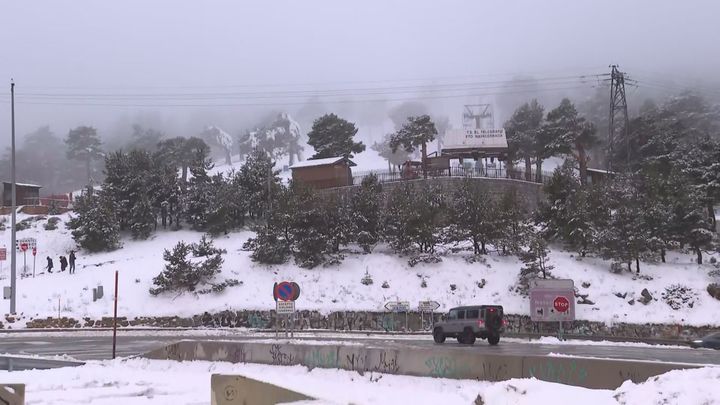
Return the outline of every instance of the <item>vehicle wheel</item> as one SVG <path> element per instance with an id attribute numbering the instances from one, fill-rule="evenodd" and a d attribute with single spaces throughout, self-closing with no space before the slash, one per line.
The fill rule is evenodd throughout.
<path id="1" fill-rule="evenodd" d="M 442 330 L 442 328 L 436 328 L 433 332 L 433 336 L 435 343 L 440 343 L 438 344 L 444 343 L 445 339 L 445 336 Z"/>
<path id="2" fill-rule="evenodd" d="M 494 334 L 488 336 L 488 343 L 491 345 L 496 345 L 498 344 L 500 340 L 500 336 L 496 334 Z"/>
<path id="3" fill-rule="evenodd" d="M 463 331 L 462 337 L 463 343 L 467 344 L 472 345 L 475 343 L 476 338 L 472 330 L 468 328 Z"/>

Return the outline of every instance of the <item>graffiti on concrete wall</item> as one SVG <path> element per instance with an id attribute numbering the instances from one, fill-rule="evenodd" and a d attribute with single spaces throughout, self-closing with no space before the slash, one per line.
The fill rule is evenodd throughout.
<path id="1" fill-rule="evenodd" d="M 502 381 L 506 379 L 508 375 L 508 365 L 505 363 L 496 363 L 488 361 L 482 364 L 482 372 L 480 376 L 480 380 L 491 381 Z"/>
<path id="2" fill-rule="evenodd" d="M 378 362 L 373 368 L 374 371 L 393 374 L 398 372 L 399 368 L 397 359 L 397 355 L 398 354 L 394 353 L 388 357 L 388 352 L 384 351 L 380 353 L 380 357 Z"/>
<path id="3" fill-rule="evenodd" d="M 254 313 L 250 313 L 247 318 L 248 327 L 256 329 L 267 329 L 270 323 L 269 319 L 265 319 L 262 314 Z"/>
<path id="4" fill-rule="evenodd" d="M 321 368 L 339 368 L 339 361 L 337 351 L 331 349 L 331 347 L 326 348 L 328 349 L 323 350 L 316 348 L 309 351 L 306 355 L 304 364 L 310 368 L 320 367 Z"/>
<path id="5" fill-rule="evenodd" d="M 568 362 L 550 359 L 546 359 L 539 364 L 529 366 L 527 371 L 530 376 L 541 380 L 566 384 L 575 385 L 581 385 L 588 377 L 588 371 L 584 366 L 580 365 L 573 359 Z"/>
<path id="6" fill-rule="evenodd" d="M 366 357 L 367 356 L 353 353 L 346 355 L 345 368 L 352 371 L 356 371 L 362 375 L 365 370 L 365 365 Z"/>
<path id="7" fill-rule="evenodd" d="M 295 364 L 295 357 L 288 353 L 283 352 L 282 347 L 279 345 L 275 344 L 271 346 L 269 353 L 272 359 L 271 365 L 291 365 Z"/>
<path id="8" fill-rule="evenodd" d="M 428 358 L 425 362 L 429 372 L 429 375 L 433 377 L 450 378 L 454 378 L 466 376 L 470 371 L 470 366 L 464 362 L 460 362 L 453 358 L 446 356 L 433 356 Z"/>

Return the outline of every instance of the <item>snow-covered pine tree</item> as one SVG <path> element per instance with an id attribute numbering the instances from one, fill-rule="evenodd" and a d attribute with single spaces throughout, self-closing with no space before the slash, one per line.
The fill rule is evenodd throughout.
<path id="1" fill-rule="evenodd" d="M 338 253 L 341 246 L 346 245 L 356 240 L 357 235 L 353 228 L 352 206 L 348 198 L 343 195 L 331 194 L 322 196 L 321 201 L 321 205 L 324 212 L 324 216 L 325 220 L 323 224 L 322 231 L 325 235 L 329 243 L 328 250 L 329 253 Z"/>
<path id="2" fill-rule="evenodd" d="M 386 239 L 393 249 L 399 252 L 405 252 L 416 250 L 422 253 L 433 253 L 436 245 L 441 241 L 442 215 L 444 204 L 440 190 L 434 187 L 418 184 L 411 184 L 407 183 L 397 187 L 391 192 L 388 203 L 388 208 L 384 223 L 384 233 Z"/>
<path id="3" fill-rule="evenodd" d="M 528 221 L 528 216 L 516 190 L 507 190 L 501 197 L 497 206 L 498 220 L 498 236 L 497 243 L 501 246 L 503 254 L 516 254 L 527 244 L 530 232 L 530 225 Z"/>
<path id="4" fill-rule="evenodd" d="M 199 285 L 210 284 L 213 278 L 220 273 L 223 260 L 222 255 L 224 251 L 214 248 L 211 242 L 205 241 L 206 246 L 200 249 L 194 244 L 189 244 L 179 241 L 172 251 L 165 249 L 163 257 L 166 262 L 165 268 L 158 276 L 153 279 L 154 287 L 149 290 L 152 295 L 158 295 L 164 292 L 194 292 Z M 197 252 L 203 253 L 214 252 L 208 255 L 197 256 Z"/>
<path id="5" fill-rule="evenodd" d="M 110 196 L 102 190 L 97 191 L 89 187 L 74 201 L 74 211 L 76 215 L 69 222 L 68 226 L 72 231 L 73 238 L 78 245 L 91 252 L 106 251 L 117 249 L 121 246 L 119 239 L 119 223 L 115 215 L 116 205 Z"/>
<path id="6" fill-rule="evenodd" d="M 362 179 L 359 190 L 352 197 L 352 223 L 353 229 L 356 235 L 356 240 L 366 253 L 370 253 L 379 240 L 381 229 L 381 224 L 380 205 L 382 193 L 382 187 L 376 175 L 372 174 Z"/>
<path id="7" fill-rule="evenodd" d="M 596 239 L 596 243 L 602 256 L 606 258 L 611 258 L 627 263 L 630 272 L 632 261 L 635 261 L 636 270 L 639 274 L 640 269 L 639 260 L 641 255 L 649 249 L 648 240 L 650 239 L 646 224 L 643 218 L 643 211 L 642 196 L 637 187 L 638 176 L 626 175 L 615 178 L 612 185 L 608 189 L 608 194 L 603 197 L 605 208 L 609 214 L 606 222 L 600 230 Z"/>
<path id="8" fill-rule="evenodd" d="M 510 155 L 517 159 L 521 159 L 524 163 L 525 180 L 532 181 L 532 160 L 538 153 L 536 152 L 538 135 L 543 121 L 544 109 L 534 98 L 530 103 L 526 103 L 522 105 L 515 111 L 510 119 L 504 124 L 507 134 L 507 138 Z"/>
<path id="9" fill-rule="evenodd" d="M 302 267 L 312 268 L 325 262 L 327 254 L 333 250 L 332 241 L 328 235 L 326 224 L 326 211 L 323 207 L 317 195 L 310 188 L 294 182 L 290 187 L 290 214 L 290 229 L 293 255 L 297 264 Z"/>
<path id="10" fill-rule="evenodd" d="M 389 193 L 388 200 L 387 209 L 383 219 L 383 227 L 382 231 L 384 240 L 397 252 L 406 252 L 411 250 L 413 240 L 411 227 L 416 218 L 416 214 L 413 210 L 413 201 L 414 187 L 409 183 L 404 183 L 397 186 Z"/>
<path id="11" fill-rule="evenodd" d="M 466 179 L 461 184 L 452 194 L 448 205 L 447 218 L 448 222 L 445 231 L 445 240 L 456 243 L 468 241 L 472 242 L 474 254 L 487 254 L 487 244 L 497 245 L 501 236 L 500 229 L 500 216 L 498 210 L 498 205 L 491 197 L 486 190 L 470 179 Z"/>
<path id="12" fill-rule="evenodd" d="M 310 159 L 316 159 L 343 156 L 341 157 L 352 158 L 354 153 L 362 153 L 365 149 L 365 145 L 361 142 L 354 142 L 353 137 L 358 133 L 354 123 L 349 122 L 332 113 L 323 115 L 315 120 L 311 130 L 308 134 L 308 144 L 312 146 L 317 153 Z"/>
<path id="13" fill-rule="evenodd" d="M 274 163 L 269 155 L 265 152 L 256 148 L 249 153 L 245 162 L 240 169 L 233 177 L 233 183 L 236 187 L 241 189 L 243 197 L 247 202 L 247 212 L 249 217 L 254 218 L 259 218 L 266 217 L 268 209 L 269 193 L 272 199 L 276 199 L 279 193 L 280 181 L 278 176 L 279 172 L 273 169 Z"/>
<path id="14" fill-rule="evenodd" d="M 147 197 L 143 197 L 133 205 L 131 213 L 131 222 L 130 229 L 133 239 L 147 239 L 153 231 L 156 219 L 149 201 Z"/>
<path id="15" fill-rule="evenodd" d="M 432 142 L 438 134 L 436 127 L 429 115 L 422 115 L 417 117 L 409 116 L 406 123 L 392 136 L 389 144 L 393 152 L 397 151 L 401 146 L 406 152 L 411 153 L 420 147 L 424 173 L 426 170 L 425 165 L 427 158 L 427 143 Z M 427 177 L 426 172 L 423 176 Z"/>
<path id="16" fill-rule="evenodd" d="M 524 265 L 519 274 L 518 291 L 524 295 L 528 292 L 530 280 L 536 278 L 541 278 L 546 279 L 552 277 L 551 272 L 555 267 L 549 263 L 549 255 L 550 251 L 548 248 L 547 241 L 540 235 L 535 233 L 530 237 L 527 249 L 520 253 L 520 258 Z"/>

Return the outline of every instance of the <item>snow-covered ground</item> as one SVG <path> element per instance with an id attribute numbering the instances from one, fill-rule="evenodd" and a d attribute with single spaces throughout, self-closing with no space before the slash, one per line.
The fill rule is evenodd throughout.
<path id="1" fill-rule="evenodd" d="M 148 291 L 154 278 L 163 268 L 162 249 L 172 248 L 178 240 L 193 242 L 200 240 L 201 233 L 186 230 L 157 232 L 147 241 L 123 240 L 123 248 L 113 252 L 90 254 L 79 252 L 77 274 L 60 273 L 46 274 L 43 269 L 48 255 L 53 257 L 57 272 L 59 255 L 66 255 L 75 245 L 65 224 L 69 217 L 64 214 L 57 230 L 45 231 L 41 220 L 28 230 L 18 232 L 18 238 L 33 237 L 38 239 L 36 277 L 19 279 L 17 308 L 24 318 L 58 316 L 58 301 L 61 316 L 86 317 L 109 316 L 112 312 L 114 272 L 119 270 L 119 315 L 128 317 L 170 315 L 187 316 L 209 311 L 251 309 L 268 310 L 274 307 L 271 291 L 274 281 L 291 280 L 300 283 L 302 292 L 297 304 L 298 309 L 318 310 L 324 313 L 341 310 L 380 311 L 388 300 L 405 300 L 415 304 L 421 300 L 437 300 L 444 311 L 455 305 L 474 303 L 500 303 L 508 313 L 525 314 L 529 312 L 528 300 L 512 291 L 522 265 L 516 257 L 488 254 L 485 263 L 467 263 L 468 253 L 448 253 L 440 264 L 421 264 L 410 268 L 406 258 L 400 257 L 380 245 L 373 254 L 349 253 L 340 265 L 307 270 L 290 263 L 280 266 L 267 266 L 251 262 L 248 252 L 241 250 L 243 242 L 253 234 L 246 230 L 216 238 L 216 245 L 227 250 L 220 279 L 233 278 L 242 281 L 242 285 L 229 288 L 224 293 L 199 296 L 191 294 L 151 296 Z M 673 252 L 668 255 L 668 263 L 641 263 L 641 279 L 630 273 L 615 274 L 609 273 L 609 262 L 596 258 L 581 258 L 554 246 L 550 261 L 556 268 L 551 272 L 557 277 L 574 279 L 580 294 L 588 294 L 594 305 L 576 305 L 577 318 L 608 322 L 646 322 L 720 325 L 720 301 L 713 299 L 706 291 L 712 264 L 696 265 L 693 255 Z M 664 289 L 674 283 L 690 287 L 696 295 L 692 308 L 671 309 L 660 297 Z M 646 306 L 636 302 L 632 306 L 628 301 L 639 298 L 644 287 L 658 300 Z M 0 284 L 9 285 L 9 262 L 5 261 L 0 276 Z M 104 287 L 104 298 L 92 302 L 92 289 L 99 285 Z M 360 283 L 367 270 L 375 282 L 368 286 Z M 0 302 L 0 313 L 9 312 L 9 300 Z M 5 229 L 0 235 L 8 247 L 11 233 Z M 27 254 L 29 272 L 32 273 L 32 256 Z M 625 299 L 618 298 L 614 293 L 627 294 Z M 477 284 L 483 279 L 487 281 L 482 289 Z M 23 257 L 20 253 L 18 269 L 22 267 Z M 423 280 L 427 282 L 427 288 L 420 287 Z M 390 288 L 380 287 L 386 280 Z M 27 217 L 19 214 L 18 220 Z"/>
<path id="2" fill-rule="evenodd" d="M 530 379 L 517 379 L 496 383 L 467 380 L 456 380 L 367 373 L 361 376 L 355 372 L 329 369 L 308 369 L 301 366 L 291 367 L 199 361 L 182 362 L 136 359 L 90 362 L 84 366 L 49 370 L 36 370 L 13 372 L 0 371 L 0 379 L 4 383 L 26 383 L 26 404 L 53 405 L 87 403 L 98 404 L 206 404 L 210 404 L 210 379 L 212 374 L 228 374 L 241 375 L 282 386 L 321 399 L 322 403 L 343 404 L 472 404 L 480 395 L 485 405 L 568 404 L 618 405 L 653 404 L 681 405 L 700 404 L 709 405 L 720 404 L 720 368 L 715 367 L 670 372 L 640 384 L 627 382 L 616 390 L 593 390 Z"/>

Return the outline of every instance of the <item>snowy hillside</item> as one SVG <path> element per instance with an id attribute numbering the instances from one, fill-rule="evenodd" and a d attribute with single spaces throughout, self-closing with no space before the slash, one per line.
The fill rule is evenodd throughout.
<path id="1" fill-rule="evenodd" d="M 69 217 L 62 214 L 58 230 L 43 230 L 46 220 L 35 222 L 32 228 L 18 232 L 18 238 L 33 237 L 38 238 L 38 252 L 35 277 L 19 279 L 17 308 L 25 317 L 58 316 L 58 298 L 62 315 L 79 318 L 109 316 L 112 312 L 112 290 L 115 269 L 120 272 L 119 313 L 126 317 L 160 315 L 190 316 L 207 311 L 274 308 L 271 292 L 273 282 L 292 279 L 300 284 L 303 291 L 296 307 L 327 312 L 338 310 L 357 310 L 380 311 L 386 301 L 399 299 L 415 303 L 420 300 L 436 300 L 442 304 L 441 311 L 460 304 L 479 303 L 498 303 L 504 305 L 508 313 L 525 314 L 529 311 L 528 300 L 512 291 L 521 265 L 517 258 L 489 254 L 484 262 L 468 263 L 469 253 L 448 253 L 440 264 L 419 264 L 411 268 L 406 261 L 381 245 L 370 255 L 349 253 L 340 265 L 306 270 L 291 263 L 280 266 L 260 265 L 251 261 L 248 252 L 241 250 L 243 243 L 252 233 L 248 231 L 238 232 L 216 239 L 216 245 L 227 250 L 220 279 L 231 278 L 240 280 L 242 285 L 231 287 L 222 293 L 197 296 L 191 294 L 151 296 L 148 292 L 154 278 L 163 268 L 162 249 L 172 248 L 177 241 L 197 242 L 202 234 L 191 231 L 159 231 L 147 241 L 123 240 L 123 248 L 113 252 L 90 255 L 78 252 L 77 274 L 60 273 L 46 274 L 43 269 L 48 255 L 54 257 L 55 271 L 59 270 L 58 257 L 75 247 L 69 231 L 63 226 Z M 555 277 L 573 278 L 581 294 L 587 294 L 593 305 L 577 305 L 577 318 L 589 320 L 642 323 L 646 322 L 720 325 L 720 301 L 713 299 L 706 291 L 714 265 L 695 265 L 691 254 L 670 253 L 667 264 L 642 263 L 640 279 L 629 273 L 615 274 L 609 273 L 609 262 L 596 258 L 580 259 L 572 253 L 555 248 L 550 257 Z M 676 283 L 691 288 L 694 304 L 674 311 L 661 298 L 665 288 Z M 657 299 L 648 305 L 630 301 L 639 299 L 644 287 Z M 96 302 L 92 302 L 92 289 L 99 285 L 104 286 L 105 296 Z M 3 285 L 9 285 L 9 261 L 6 261 L 0 275 Z M 360 282 L 367 271 L 375 283 L 366 286 Z M 10 229 L 0 232 L 6 247 L 10 242 Z M 9 300 L 3 300 L 0 309 L 4 313 L 9 312 Z M 20 273 L 24 256 L 18 254 L 18 268 Z M 28 254 L 29 273 L 32 273 L 32 256 Z M 487 283 L 481 288 L 477 285 L 484 279 Z M 622 300 L 615 293 L 628 294 Z M 389 284 L 389 288 L 381 288 L 384 282 Z M 420 287 L 424 279 L 427 287 Z M 28 217 L 20 214 L 18 220 Z"/>

